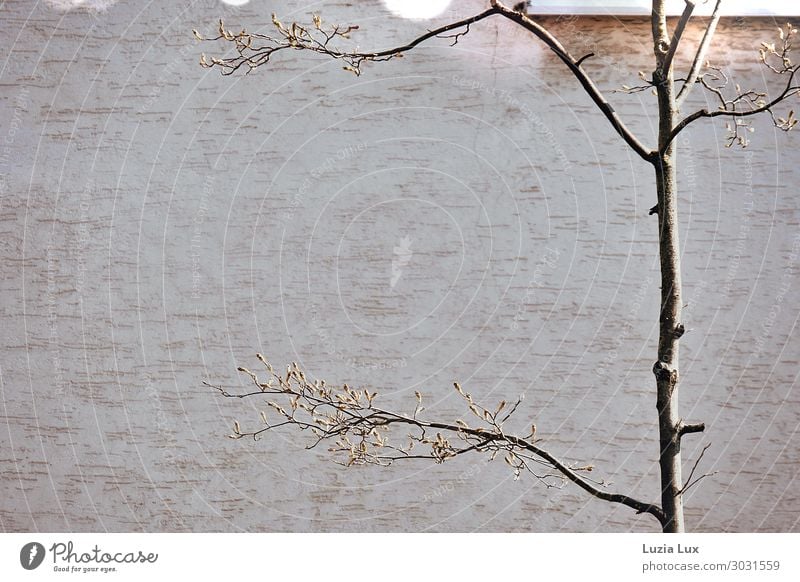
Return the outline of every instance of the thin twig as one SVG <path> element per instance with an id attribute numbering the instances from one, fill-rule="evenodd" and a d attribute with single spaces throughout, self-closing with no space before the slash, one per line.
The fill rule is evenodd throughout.
<path id="1" fill-rule="evenodd" d="M 705 453 L 711 445 L 711 443 L 707 443 L 703 448 L 697 459 L 695 461 L 688 477 L 683 487 L 680 492 L 682 494 L 692 485 L 696 483 L 697 481 L 692 482 L 692 478 L 695 472 Z M 702 478 L 710 474 L 705 474 L 699 478 Z"/>

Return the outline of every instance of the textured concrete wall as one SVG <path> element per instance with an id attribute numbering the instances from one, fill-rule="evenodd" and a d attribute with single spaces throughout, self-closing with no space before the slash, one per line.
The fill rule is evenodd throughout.
<path id="1" fill-rule="evenodd" d="M 1 530 L 224 531 L 652 531 L 654 520 L 593 500 L 571 486 L 547 490 L 529 475 L 516 482 L 504 463 L 468 456 L 441 465 L 410 463 L 388 469 L 339 467 L 289 430 L 257 443 L 225 439 L 234 418 L 255 426 L 261 403 L 225 401 L 202 381 L 238 387 L 237 365 L 256 367 L 257 350 L 279 365 L 298 360 L 314 376 L 378 389 L 387 405 L 412 407 L 414 389 L 426 393 L 432 416 L 458 414 L 450 385 L 455 378 L 486 403 L 527 393 L 519 425 L 534 420 L 553 453 L 594 466 L 611 489 L 657 499 L 653 377 L 659 287 L 652 171 L 627 150 L 565 70 L 524 32 L 498 20 L 480 24 L 454 48 L 434 41 L 394 62 L 367 66 L 359 79 L 329 61 L 292 54 L 247 77 L 223 78 L 196 65 L 200 52 L 190 28 L 211 29 L 220 14 L 233 26 L 265 27 L 273 10 L 287 20 L 309 20 L 311 4 L 256 2 L 238 10 L 213 2 L 119 2 L 102 11 L 57 11 L 50 3 L 17 1 L 1 3 L 0 146 L 2 257 L 0 520 Z M 699 471 L 718 471 L 687 494 L 687 527 L 707 531 L 798 531 L 799 406 L 798 395 L 798 139 L 759 119 L 749 150 L 725 149 L 723 123 L 698 123 L 679 138 L 687 334 L 683 343 L 683 409 L 688 419 L 706 421 L 707 433 L 684 441 L 687 466 L 712 442 Z M 650 63 L 647 21 L 584 18 L 550 23 L 576 53 L 597 52 L 586 66 L 605 90 L 631 82 Z M 771 20 L 727 20 L 720 25 L 714 60 L 728 65 L 742 87 L 763 87 L 765 81 L 754 48 L 776 30 Z M 396 45 L 429 25 L 392 18 L 374 1 L 314 3 L 328 21 L 358 22 L 361 47 Z M 654 99 L 647 93 L 610 96 L 615 106 L 645 142 L 653 143 Z M 484 4 L 471 0 L 451 9 L 450 16 L 471 14 Z M 686 111 L 705 104 L 699 90 Z"/>

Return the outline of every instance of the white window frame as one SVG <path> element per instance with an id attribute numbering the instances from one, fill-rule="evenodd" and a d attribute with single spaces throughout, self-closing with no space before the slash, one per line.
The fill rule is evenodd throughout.
<path id="1" fill-rule="evenodd" d="M 538 15 L 592 15 L 645 16 L 651 13 L 652 0 L 531 0 L 529 12 Z M 723 0 L 720 10 L 721 16 L 800 16 L 800 0 Z M 715 4 L 715 0 L 698 0 L 693 14 L 699 16 L 710 15 Z M 685 0 L 667 0 L 668 15 L 679 16 L 685 7 Z"/>

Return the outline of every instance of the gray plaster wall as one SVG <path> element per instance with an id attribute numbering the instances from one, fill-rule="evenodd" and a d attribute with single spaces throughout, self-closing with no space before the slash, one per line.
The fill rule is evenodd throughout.
<path id="1" fill-rule="evenodd" d="M 254 2 L 236 9 L 214 1 L 105 3 L 105 9 L 61 10 L 49 3 L 14 0 L 0 3 L 0 130 L 2 318 L 0 336 L 0 530 L 18 531 L 655 531 L 656 521 L 590 498 L 572 486 L 549 490 L 528 475 L 515 482 L 506 464 L 473 455 L 438 465 L 424 462 L 347 469 L 333 464 L 325 451 L 304 451 L 305 437 L 287 429 L 259 442 L 227 439 L 234 419 L 255 427 L 263 402 L 225 400 L 202 382 L 245 389 L 236 366 L 257 367 L 256 351 L 281 366 L 296 360 L 312 376 L 377 389 L 386 406 L 413 408 L 415 389 L 424 392 L 430 417 L 461 416 L 451 385 L 456 379 L 487 405 L 526 393 L 518 424 L 523 433 L 532 420 L 550 451 L 572 462 L 596 465 L 593 475 L 614 490 L 657 500 L 654 378 L 659 286 L 652 169 L 627 149 L 562 66 L 523 31 L 497 19 L 479 24 L 456 46 L 434 41 L 390 63 L 365 66 L 361 78 L 342 71 L 341 64 L 294 53 L 248 76 L 222 77 L 197 65 L 201 50 L 190 29 L 212 31 L 220 15 L 234 28 L 269 29 L 273 10 L 285 21 L 323 19 L 362 25 L 354 39 L 361 47 L 395 46 L 433 24 L 391 17 L 379 2 Z M 700 472 L 717 472 L 687 493 L 687 526 L 696 531 L 797 531 L 800 514 L 800 405 L 797 390 L 800 238 L 797 188 L 800 134 L 782 134 L 761 118 L 747 150 L 724 148 L 724 124 L 698 122 L 679 138 L 686 333 L 682 346 L 682 409 L 687 419 L 707 423 L 707 432 L 684 440 L 687 470 L 709 442 Z M 605 90 L 635 82 L 637 71 L 650 67 L 649 24 L 643 19 L 585 18 L 547 21 L 575 53 L 597 52 L 585 67 Z M 756 62 L 756 46 L 776 33 L 772 20 L 723 20 L 711 60 L 729 65 L 735 82 L 762 89 L 767 80 Z M 653 143 L 655 98 L 646 93 L 609 95 L 615 107 L 644 141 Z M 477 12 L 483 1 L 456 2 L 440 21 Z M 685 111 L 707 104 L 699 90 Z M 695 24 L 680 66 L 700 33 Z"/>

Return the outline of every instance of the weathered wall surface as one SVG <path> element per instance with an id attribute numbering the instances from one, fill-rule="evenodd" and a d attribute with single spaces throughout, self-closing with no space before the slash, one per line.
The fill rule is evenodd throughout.
<path id="1" fill-rule="evenodd" d="M 225 78 L 200 68 L 191 28 L 212 29 L 219 14 L 234 26 L 265 27 L 273 10 L 287 20 L 309 20 L 310 4 L 257 2 L 238 10 L 211 2 L 118 2 L 103 12 L 58 12 L 47 4 L 17 1 L 0 4 L 2 185 L 0 217 L 2 263 L 0 518 L 1 530 L 226 531 L 651 531 L 653 521 L 589 498 L 571 487 L 548 491 L 529 476 L 516 482 L 504 464 L 473 456 L 440 465 L 408 464 L 386 469 L 337 467 L 290 431 L 257 443 L 225 439 L 233 420 L 258 423 L 256 403 L 224 401 L 201 382 L 238 386 L 237 365 L 255 366 L 257 350 L 279 365 L 298 360 L 315 377 L 378 388 L 387 402 L 412 404 L 414 389 L 428 394 L 432 415 L 454 408 L 453 378 L 488 403 L 526 393 L 521 425 L 534 419 L 555 454 L 597 466 L 596 476 L 645 499 L 657 498 L 653 381 L 658 289 L 653 181 L 649 167 L 631 154 L 551 55 L 505 22 L 484 22 L 453 48 L 436 41 L 392 63 L 367 66 L 359 79 L 329 61 L 293 55 L 247 77 Z M 800 134 L 783 135 L 760 118 L 749 150 L 724 149 L 722 124 L 699 123 L 680 138 L 687 334 L 683 343 L 683 409 L 687 418 L 707 422 L 707 434 L 685 440 L 687 467 L 712 442 L 700 470 L 718 472 L 688 494 L 688 528 L 706 531 L 797 531 L 800 404 L 798 400 L 798 141 Z M 649 62 L 648 24 L 641 20 L 583 19 L 551 24 L 575 53 L 597 52 L 587 66 L 603 89 L 632 83 Z M 776 29 L 766 20 L 724 21 L 713 60 L 730 64 L 736 83 L 763 87 L 754 47 Z M 393 19 L 374 2 L 313 4 L 330 21 L 359 22 L 362 47 L 394 45 L 428 25 Z M 611 96 L 615 106 L 647 143 L 652 143 L 654 99 L 647 93 Z M 478 11 L 481 1 L 459 2 L 451 17 Z M 698 92 L 688 110 L 704 103 Z"/>

